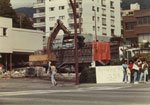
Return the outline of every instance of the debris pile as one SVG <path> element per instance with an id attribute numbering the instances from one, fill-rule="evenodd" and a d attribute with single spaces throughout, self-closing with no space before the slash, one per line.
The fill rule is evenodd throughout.
<path id="1" fill-rule="evenodd" d="M 26 68 L 21 68 L 15 69 L 11 71 L 8 71 L 0 70 L 0 79 L 5 78 L 17 78 L 32 77 L 43 77 L 45 72 L 45 69 L 42 67 L 31 67 L 33 68 L 28 67 Z"/>

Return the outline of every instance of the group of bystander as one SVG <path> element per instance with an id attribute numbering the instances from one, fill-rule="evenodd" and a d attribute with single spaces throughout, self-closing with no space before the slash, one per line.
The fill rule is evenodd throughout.
<path id="1" fill-rule="evenodd" d="M 144 84 L 145 83 L 149 82 L 148 81 L 148 65 L 146 60 L 136 59 L 134 61 L 130 61 L 128 65 L 126 59 L 122 65 L 123 69 L 123 82 L 126 83 L 131 83 L 138 84 L 139 82 L 141 83 L 143 79 Z"/>

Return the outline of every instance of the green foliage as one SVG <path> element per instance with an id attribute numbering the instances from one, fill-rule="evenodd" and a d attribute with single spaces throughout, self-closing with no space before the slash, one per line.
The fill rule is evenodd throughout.
<path id="1" fill-rule="evenodd" d="M 0 16 L 10 18 L 12 18 L 13 22 L 13 27 L 18 27 L 16 28 L 20 27 L 20 18 L 16 13 L 14 9 L 13 9 L 11 5 L 10 0 L 0 0 Z M 25 17 L 21 20 L 22 26 L 22 28 L 32 29 L 33 28 L 32 25 L 33 22 L 30 20 L 28 16 L 23 16 Z"/>
<path id="2" fill-rule="evenodd" d="M 96 83 L 96 77 L 95 68 L 91 68 L 93 69 L 86 69 L 81 71 L 81 74 L 79 78 L 79 82 L 82 83 Z"/>
<path id="3" fill-rule="evenodd" d="M 17 16 L 15 10 L 14 11 L 11 5 L 10 0 L 0 0 L 0 16 L 5 17 L 12 18 L 13 20 L 13 24 L 14 22 L 13 26 L 16 27 L 18 26 L 17 20 Z"/>
<path id="4" fill-rule="evenodd" d="M 18 14 L 18 23 L 21 22 L 21 26 L 19 26 L 19 27 L 27 29 L 33 29 L 33 22 L 31 18 L 29 18 L 29 16 L 25 14 Z"/>
<path id="5" fill-rule="evenodd" d="M 150 0 L 123 0 L 122 4 L 121 5 L 121 6 L 123 10 L 130 9 L 130 4 L 135 3 L 139 3 L 141 7 L 141 9 L 145 9 L 150 8 L 150 4 L 149 6 L 150 2 Z"/>
<path id="6" fill-rule="evenodd" d="M 110 65 L 122 65 L 123 61 L 121 61 L 118 59 L 113 59 L 112 61 L 111 59 Z"/>

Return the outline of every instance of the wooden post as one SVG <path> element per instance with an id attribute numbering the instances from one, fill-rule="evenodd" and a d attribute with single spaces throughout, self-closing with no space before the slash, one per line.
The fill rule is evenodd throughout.
<path id="1" fill-rule="evenodd" d="M 10 71 L 12 71 L 12 54 L 10 54 Z"/>

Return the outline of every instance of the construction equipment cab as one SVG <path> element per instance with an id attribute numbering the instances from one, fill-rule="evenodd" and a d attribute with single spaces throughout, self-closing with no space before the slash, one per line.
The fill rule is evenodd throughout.
<path id="1" fill-rule="evenodd" d="M 52 46 L 55 39 L 57 35 L 60 30 L 63 30 L 64 34 L 70 35 L 70 33 L 68 29 L 64 26 L 62 22 L 58 19 L 57 22 L 58 23 L 54 25 L 56 26 L 54 26 L 52 31 L 48 39 L 47 46 L 47 48 L 45 52 L 46 52 L 45 54 L 43 50 L 43 54 L 42 52 L 32 55 L 29 56 L 29 62 L 30 66 L 46 66 L 48 63 L 48 61 L 52 61 L 50 62 L 56 61 L 56 56 L 52 51 Z"/>

